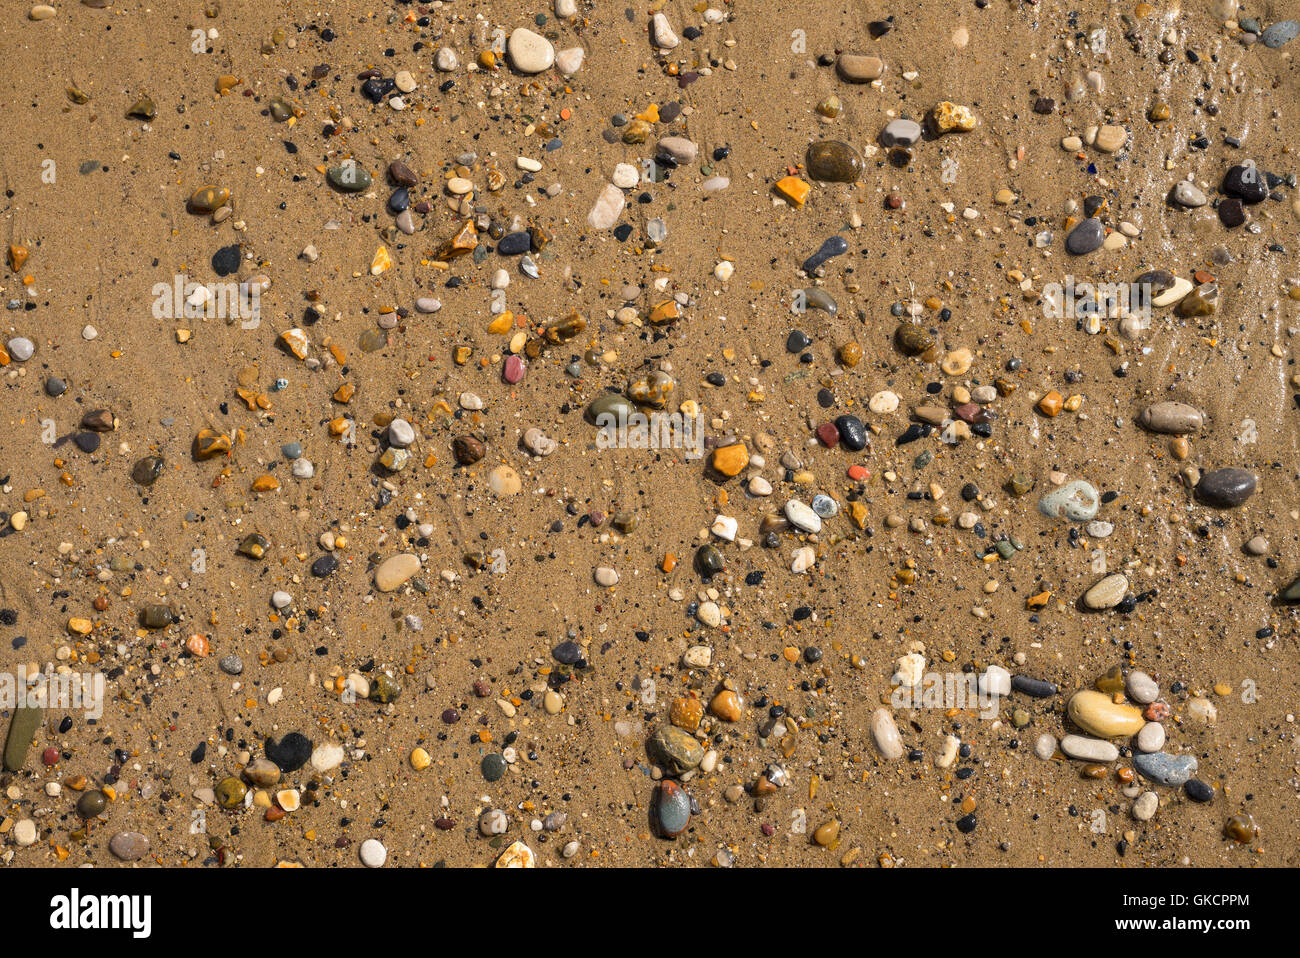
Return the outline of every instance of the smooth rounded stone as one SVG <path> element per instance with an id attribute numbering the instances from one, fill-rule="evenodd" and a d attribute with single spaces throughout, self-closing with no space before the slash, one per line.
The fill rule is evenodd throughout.
<path id="1" fill-rule="evenodd" d="M 45 384 L 45 391 L 51 398 L 56 398 L 62 395 L 68 389 L 67 385 L 63 380 L 56 377 L 50 377 Z"/>
<path id="2" fill-rule="evenodd" d="M 1087 522 L 1095 517 L 1100 507 L 1100 497 L 1095 487 L 1085 480 L 1074 480 L 1050 491 L 1040 499 L 1038 506 L 1041 513 L 1050 518 L 1062 518 L 1074 522 Z"/>
<path id="3" fill-rule="evenodd" d="M 1060 741 L 1060 747 L 1062 752 L 1072 759 L 1104 763 L 1113 762 L 1119 758 L 1119 749 L 1111 742 L 1099 739 L 1070 734 L 1066 734 Z"/>
<path id="4" fill-rule="evenodd" d="M 418 312 L 426 314 L 436 313 L 441 308 L 441 303 L 438 299 L 431 297 L 422 297 L 415 300 L 415 307 Z"/>
<path id="5" fill-rule="evenodd" d="M 32 819 L 21 819 L 13 826 L 13 835 L 15 843 L 20 847 L 31 847 L 38 839 L 38 828 Z"/>
<path id="6" fill-rule="evenodd" d="M 281 769 L 273 762 L 264 758 L 259 758 L 249 763 L 241 772 L 248 783 L 260 787 L 269 787 L 278 783 L 281 778 Z"/>
<path id="7" fill-rule="evenodd" d="M 237 654 L 231 653 L 219 659 L 218 665 L 221 670 L 227 674 L 234 676 L 241 674 L 244 668 L 242 660 Z"/>
<path id="8" fill-rule="evenodd" d="M 1261 556 L 1267 554 L 1270 548 L 1268 539 L 1262 535 L 1257 535 L 1248 540 L 1244 545 L 1245 552 L 1253 556 Z"/>
<path id="9" fill-rule="evenodd" d="M 392 592 L 404 584 L 420 570 L 420 561 L 417 555 L 410 553 L 401 553 L 385 559 L 375 570 L 374 577 L 375 587 L 381 592 Z"/>
<path id="10" fill-rule="evenodd" d="M 81 432 L 74 435 L 73 440 L 75 445 L 82 451 L 88 453 L 93 453 L 98 450 L 102 441 L 98 433 L 92 432 Z M 132 472 L 133 478 L 136 470 L 134 466 Z M 141 465 L 138 461 L 137 466 Z"/>
<path id="11" fill-rule="evenodd" d="M 1152 791 L 1145 791 L 1135 801 L 1132 808 L 1132 815 L 1135 820 L 1144 822 L 1152 819 L 1158 810 L 1159 802 L 1157 794 Z"/>
<path id="12" fill-rule="evenodd" d="M 1145 722 L 1140 709 L 1130 705 L 1114 703 L 1109 695 L 1098 691 L 1086 689 L 1076 692 L 1070 699 L 1067 710 L 1070 719 L 1080 728 L 1100 738 L 1108 738 L 1120 736 L 1131 736 L 1137 733 Z"/>
<path id="13" fill-rule="evenodd" d="M 452 443 L 453 455 L 458 464 L 468 466 L 480 461 L 486 453 L 486 448 L 483 442 L 474 436 L 461 436 L 455 438 Z"/>
<path id="14" fill-rule="evenodd" d="M 137 861 L 147 853 L 150 843 L 148 837 L 139 832 L 125 831 L 114 834 L 109 842 L 109 848 L 111 853 L 121 861 Z"/>
<path id="15" fill-rule="evenodd" d="M 1093 145 L 1100 151 L 1106 153 L 1115 153 L 1125 146 L 1128 138 L 1128 131 L 1122 126 L 1111 124 L 1104 124 L 1098 130 Z"/>
<path id="16" fill-rule="evenodd" d="M 413 426 L 403 418 L 396 418 L 389 424 L 388 439 L 390 445 L 402 448 L 408 447 L 415 441 L 416 435 Z"/>
<path id="17" fill-rule="evenodd" d="M 77 801 L 75 807 L 77 814 L 83 819 L 89 820 L 103 813 L 107 806 L 107 798 L 102 790 L 95 788 L 83 792 Z"/>
<path id="18" fill-rule="evenodd" d="M 784 514 L 791 524 L 800 530 L 811 533 L 816 533 L 820 531 L 822 526 L 822 519 L 808 504 L 796 499 L 791 499 L 784 506 Z"/>
<path id="19" fill-rule="evenodd" d="M 608 567 L 597 567 L 594 571 L 593 576 L 595 583 L 606 588 L 612 587 L 618 583 L 620 578 L 618 573 L 615 569 Z"/>
<path id="20" fill-rule="evenodd" d="M 503 810 L 494 808 L 485 810 L 479 818 L 479 829 L 481 834 L 486 837 L 490 837 L 503 834 L 509 829 L 509 815 Z"/>
<path id="21" fill-rule="evenodd" d="M 440 47 L 436 53 L 434 59 L 434 63 L 435 69 L 441 72 L 452 72 L 458 69 L 459 65 L 459 60 L 455 51 L 449 47 Z"/>
<path id="22" fill-rule="evenodd" d="M 1140 752 L 1149 753 L 1159 752 L 1164 746 L 1166 739 L 1166 734 L 1163 724 L 1156 722 L 1149 722 L 1139 731 L 1135 741 L 1136 747 Z"/>
<path id="23" fill-rule="evenodd" d="M 481 760 L 480 771 L 485 781 L 492 783 L 498 781 L 505 775 L 507 768 L 507 763 L 503 755 L 496 753 L 490 753 Z"/>
<path id="24" fill-rule="evenodd" d="M 563 19 L 567 19 L 576 15 L 577 11 L 577 0 L 555 0 L 554 5 L 554 12 L 557 17 Z"/>
<path id="25" fill-rule="evenodd" d="M 704 757 L 705 751 L 695 738 L 683 730 L 671 725 L 658 727 L 647 742 L 647 751 L 651 758 L 671 774 L 679 776 L 699 766 Z"/>
<path id="26" fill-rule="evenodd" d="M 664 837 L 674 837 L 682 833 L 688 825 L 691 815 L 691 803 L 688 795 L 677 783 L 670 781 L 662 781 L 656 786 L 653 805 L 654 824 L 659 834 Z"/>
<path id="27" fill-rule="evenodd" d="M 387 848 L 377 839 L 371 838 L 362 842 L 359 849 L 359 856 L 362 863 L 369 868 L 380 868 L 385 864 L 388 854 Z"/>
<path id="28" fill-rule="evenodd" d="M 522 488 L 522 481 L 518 473 L 511 467 L 502 465 L 493 469 L 489 475 L 489 487 L 492 493 L 499 497 L 508 497 L 518 494 Z"/>
<path id="29" fill-rule="evenodd" d="M 1284 20 L 1272 24 L 1264 30 L 1260 39 L 1267 48 L 1278 48 L 1288 43 L 1300 34 L 1300 21 L 1294 20 Z"/>
<path id="30" fill-rule="evenodd" d="M 550 68 L 555 63 L 555 51 L 553 45 L 547 39 L 532 31 L 522 27 L 514 30 L 510 35 L 507 42 L 507 51 L 512 66 L 520 72 L 534 75 Z"/>
<path id="31" fill-rule="evenodd" d="M 657 156 L 668 156 L 679 165 L 687 165 L 695 162 L 698 155 L 698 145 L 688 138 L 679 136 L 669 136 L 659 139 L 657 146 Z"/>
<path id="32" fill-rule="evenodd" d="M 1133 671 L 1126 677 L 1126 692 L 1133 701 L 1144 705 L 1155 701 L 1159 695 L 1159 686 L 1151 676 L 1141 671 Z"/>
<path id="33" fill-rule="evenodd" d="M 1209 201 L 1205 193 L 1189 180 L 1180 180 L 1175 185 L 1170 196 L 1176 204 L 1188 208 L 1198 208 L 1206 205 Z"/>
<path id="34" fill-rule="evenodd" d="M 502 256 L 511 256 L 520 255 L 529 251 L 531 244 L 531 235 L 526 231 L 519 231 L 504 235 L 497 244 L 497 253 Z"/>
<path id="35" fill-rule="evenodd" d="M 977 680 L 977 687 L 980 694 L 989 697 L 1004 697 L 1010 694 L 1012 687 L 1012 680 L 1009 671 L 1000 666 L 990 664 Z"/>
<path id="36" fill-rule="evenodd" d="M 585 49 L 581 47 L 572 47 L 558 51 L 555 56 L 555 66 L 562 75 L 570 76 L 580 71 L 585 60 Z"/>
<path id="37" fill-rule="evenodd" d="M 861 177 L 864 167 L 864 161 L 860 153 L 853 147 L 841 141 L 829 140 L 812 143 L 807 149 L 805 160 L 808 173 L 814 179 L 825 182 L 854 183 Z"/>
<path id="38" fill-rule="evenodd" d="M 1093 216 L 1082 221 L 1071 230 L 1066 239 L 1065 244 L 1067 252 L 1073 255 L 1085 255 L 1099 249 L 1105 241 L 1105 233 L 1103 225 L 1100 220 Z"/>
<path id="39" fill-rule="evenodd" d="M 1203 475 L 1195 490 L 1197 498 L 1205 504 L 1217 508 L 1227 509 L 1241 506 L 1255 493 L 1257 486 L 1256 476 L 1250 471 L 1234 467 L 1230 467 L 1212 471 Z"/>
<path id="40" fill-rule="evenodd" d="M 1203 426 L 1203 415 L 1199 410 L 1189 404 L 1172 401 L 1164 401 L 1147 406 L 1139 416 L 1139 423 L 1145 428 L 1153 432 L 1172 435 L 1184 435 L 1196 432 Z"/>
<path id="41" fill-rule="evenodd" d="M 920 123 L 909 119 L 895 119 L 886 125 L 881 135 L 882 142 L 886 147 L 893 146 L 909 147 L 920 141 L 923 131 Z"/>
<path id="42" fill-rule="evenodd" d="M 859 418 L 849 414 L 844 414 L 836 418 L 835 423 L 836 428 L 839 433 L 839 440 L 848 449 L 852 451 L 860 451 L 865 449 L 868 440 L 865 426 Z"/>
<path id="43" fill-rule="evenodd" d="M 1184 785 L 1184 791 L 1188 798 L 1197 803 L 1207 803 L 1213 800 L 1213 788 L 1206 783 L 1196 778 L 1191 778 Z"/>
<path id="44" fill-rule="evenodd" d="M 879 708 L 872 713 L 870 728 L 873 742 L 876 748 L 886 760 L 896 760 L 902 756 L 904 750 L 896 723 L 893 716 L 887 709 Z"/>
<path id="45" fill-rule="evenodd" d="M 841 53 L 838 57 L 836 63 L 837 72 L 842 79 L 851 83 L 868 83 L 881 77 L 885 68 L 883 61 L 878 57 L 853 53 Z"/>
<path id="46" fill-rule="evenodd" d="M 1169 787 L 1177 787 L 1185 784 L 1198 769 L 1197 759 L 1191 755 L 1174 755 L 1164 752 L 1134 754 L 1133 759 L 1135 768 L 1144 778 Z"/>
<path id="47" fill-rule="evenodd" d="M 1177 314 L 1185 318 L 1195 318 L 1215 315 L 1220 295 L 1220 289 L 1217 283 L 1211 282 L 1198 285 L 1178 303 Z"/>
<path id="48" fill-rule="evenodd" d="M 1128 577 L 1120 573 L 1114 573 L 1104 577 L 1085 592 L 1082 603 L 1089 609 L 1097 611 L 1113 608 L 1121 602 L 1128 591 L 1129 585 Z"/>
<path id="49" fill-rule="evenodd" d="M 13 709 L 3 754 L 3 766 L 6 771 L 15 772 L 20 771 L 25 765 L 26 757 L 44 714 L 44 709 L 40 707 L 20 706 Z"/>
<path id="50" fill-rule="evenodd" d="M 1114 530 L 1113 524 L 1103 520 L 1094 520 L 1086 524 L 1085 531 L 1087 535 L 1093 538 L 1106 538 L 1113 534 Z"/>
<path id="51" fill-rule="evenodd" d="M 612 184 L 607 184 L 598 197 L 587 217 L 588 224 L 594 229 L 610 229 L 615 226 L 626 205 L 626 197 L 622 190 Z"/>
<path id="52" fill-rule="evenodd" d="M 314 466 L 311 461 L 304 458 L 297 458 L 291 464 L 291 471 L 294 477 L 302 479 L 311 479 L 314 475 Z"/>
<path id="53" fill-rule="evenodd" d="M 1050 760 L 1055 753 L 1058 745 L 1056 738 L 1049 733 L 1042 733 L 1036 738 L 1034 746 L 1034 753 L 1037 758 L 1044 761 Z"/>
<path id="54" fill-rule="evenodd" d="M 31 359 L 35 351 L 35 345 L 31 340 L 25 337 L 14 337 L 9 340 L 7 344 L 7 350 L 13 360 L 23 362 Z"/>
<path id="55" fill-rule="evenodd" d="M 1205 725 L 1213 725 L 1217 720 L 1217 708 L 1211 700 L 1202 696 L 1198 696 L 1189 700 L 1186 704 L 1186 712 L 1188 719 L 1195 723 Z"/>
<path id="56" fill-rule="evenodd" d="M 372 181 L 371 173 L 364 168 L 351 161 L 347 161 L 341 164 L 327 168 L 327 180 L 336 188 L 344 192 L 355 193 L 362 192 L 370 188 Z"/>
<path id="57" fill-rule="evenodd" d="M 656 13 L 651 17 L 650 28 L 651 38 L 654 45 L 660 49 L 674 49 L 679 45 L 680 39 L 675 32 L 666 16 L 662 13 Z"/>
<path id="58" fill-rule="evenodd" d="M 697 620 L 703 624 L 712 628 L 720 627 L 722 622 L 721 610 L 718 604 L 712 601 L 704 601 L 699 606 L 696 615 Z"/>
<path id="59" fill-rule="evenodd" d="M 1037 698 L 1048 698 L 1058 694 L 1058 689 L 1056 685 L 1045 680 L 1025 675 L 1014 675 L 1011 680 L 1011 689 L 1015 692 Z"/>

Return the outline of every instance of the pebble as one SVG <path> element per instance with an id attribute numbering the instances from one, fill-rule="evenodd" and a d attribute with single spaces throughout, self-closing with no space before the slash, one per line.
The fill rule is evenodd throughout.
<path id="1" fill-rule="evenodd" d="M 374 578 L 375 587 L 381 592 L 392 592 L 399 588 L 420 571 L 420 561 L 418 556 L 411 553 L 400 553 L 386 559 L 375 569 Z"/>
<path id="2" fill-rule="evenodd" d="M 1149 821 L 1155 816 L 1159 806 L 1159 800 L 1157 794 L 1153 791 L 1144 791 L 1135 801 L 1132 808 L 1132 815 L 1135 820 L 1144 822 Z"/>
<path id="3" fill-rule="evenodd" d="M 795 499 L 788 500 L 783 509 L 785 516 L 793 526 L 806 532 L 813 533 L 819 533 L 822 527 L 822 520 L 812 508 L 802 501 Z"/>
<path id="4" fill-rule="evenodd" d="M 836 68 L 839 75 L 843 80 L 852 83 L 866 83 L 879 79 L 884 71 L 884 63 L 879 57 L 854 53 L 841 53 L 836 62 Z"/>
<path id="5" fill-rule="evenodd" d="M 809 146 L 806 153 L 805 162 L 809 175 L 816 180 L 827 182 L 854 183 L 860 178 L 864 169 L 864 161 L 860 153 L 850 145 L 841 141 L 830 140 L 815 142 Z"/>
<path id="6" fill-rule="evenodd" d="M 377 839 L 371 838 L 362 842 L 359 848 L 359 856 L 363 865 L 369 868 L 381 868 L 387 862 L 388 850 L 384 844 Z"/>
<path id="7" fill-rule="evenodd" d="M 1073 255 L 1084 255 L 1095 251 L 1103 245 L 1105 238 L 1104 226 L 1099 219 L 1089 218 L 1083 220 L 1071 230 L 1066 239 L 1066 251 Z"/>
<path id="8" fill-rule="evenodd" d="M 1180 402 L 1167 401 L 1148 405 L 1139 416 L 1140 425 L 1153 432 L 1174 435 L 1184 435 L 1198 432 L 1203 424 L 1203 417 L 1200 411 L 1193 406 Z"/>
<path id="9" fill-rule="evenodd" d="M 1235 508 L 1244 504 L 1256 491 L 1257 483 L 1255 475 L 1247 470 L 1234 467 L 1228 467 L 1205 473 L 1195 487 L 1197 498 L 1207 505 L 1222 509 Z"/>
<path id="10" fill-rule="evenodd" d="M 691 817 L 691 804 L 688 795 L 677 783 L 665 780 L 659 783 L 656 787 L 653 807 L 655 824 L 658 832 L 663 837 L 672 838 L 684 832 L 688 825 Z"/>
<path id="11" fill-rule="evenodd" d="M 1093 610 L 1103 610 L 1113 608 L 1121 603 L 1128 591 L 1129 585 L 1128 577 L 1120 573 L 1113 573 L 1100 580 L 1087 590 L 1083 597 L 1084 606 Z"/>
<path id="12" fill-rule="evenodd" d="M 1087 522 L 1095 517 L 1100 507 L 1100 498 L 1095 486 L 1084 480 L 1074 480 L 1050 491 L 1041 498 L 1038 505 L 1041 513 L 1050 518 L 1062 518 L 1074 522 Z"/>
<path id="13" fill-rule="evenodd" d="M 1058 746 L 1057 738 L 1049 733 L 1042 733 L 1036 738 L 1034 746 L 1034 752 L 1037 758 L 1046 761 L 1052 758 L 1056 751 Z"/>
<path id="14" fill-rule="evenodd" d="M 1189 180 L 1180 180 L 1175 185 L 1172 192 L 1172 200 L 1179 205 L 1188 208 L 1198 208 L 1206 205 L 1209 201 L 1205 193 Z"/>
<path id="15" fill-rule="evenodd" d="M 1197 759 L 1190 755 L 1174 755 L 1164 752 L 1140 753 L 1133 756 L 1134 765 L 1138 773 L 1149 780 L 1168 787 L 1178 787 L 1186 783 L 1198 769 Z"/>
<path id="16" fill-rule="evenodd" d="M 1300 20 L 1284 20 L 1272 24 L 1263 31 L 1260 38 L 1264 46 L 1273 49 L 1278 48 L 1288 43 L 1300 34 Z"/>
<path id="17" fill-rule="evenodd" d="M 612 229 L 616 224 L 626 205 L 626 199 L 623 191 L 613 184 L 609 184 L 602 191 L 588 214 L 587 222 L 594 229 Z"/>
<path id="18" fill-rule="evenodd" d="M 1159 696 L 1159 686 L 1147 673 L 1140 671 L 1131 671 L 1124 682 L 1128 697 L 1139 704 L 1148 704 L 1155 701 Z"/>
<path id="19" fill-rule="evenodd" d="M 1086 689 L 1076 692 L 1070 699 L 1067 710 L 1070 720 L 1081 729 L 1101 738 L 1136 735 L 1144 723 L 1141 711 L 1133 706 L 1113 702 L 1109 696 L 1101 692 Z"/>
<path id="20" fill-rule="evenodd" d="M 892 714 L 884 708 L 878 708 L 872 714 L 870 727 L 873 743 L 884 759 L 892 761 L 900 758 L 903 754 L 903 747 L 897 726 Z"/>
<path id="21" fill-rule="evenodd" d="M 674 30 L 666 16 L 662 13 L 654 13 L 650 23 L 651 38 L 654 45 L 662 50 L 670 50 L 675 48 L 680 44 L 680 39 Z"/>
<path id="22" fill-rule="evenodd" d="M 16 361 L 24 362 L 31 359 L 35 351 L 35 345 L 31 340 L 24 337 L 14 337 L 9 340 L 7 344 L 7 350 L 11 358 Z"/>
<path id="23" fill-rule="evenodd" d="M 1060 748 L 1067 756 L 1073 759 L 1095 762 L 1107 763 L 1115 761 L 1119 758 L 1119 750 L 1115 745 L 1107 741 L 1075 735 L 1066 735 L 1060 739 Z"/>
<path id="24" fill-rule="evenodd" d="M 921 139 L 923 131 L 921 125 L 914 120 L 906 119 L 895 119 L 886 125 L 882 133 L 882 143 L 887 147 L 892 146 L 911 147 Z"/>
<path id="25" fill-rule="evenodd" d="M 1142 727 L 1136 738 L 1136 745 L 1139 751 L 1147 753 L 1159 752 L 1165 744 L 1166 734 L 1162 724 L 1155 722 L 1148 722 Z"/>

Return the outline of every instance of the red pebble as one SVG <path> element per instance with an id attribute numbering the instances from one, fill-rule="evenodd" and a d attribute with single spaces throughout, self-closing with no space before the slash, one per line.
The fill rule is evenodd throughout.
<path id="1" fill-rule="evenodd" d="M 503 371 L 503 378 L 506 383 L 513 384 L 517 384 L 524 378 L 525 370 L 525 365 L 522 359 L 514 354 L 505 359 Z"/>
<path id="2" fill-rule="evenodd" d="M 57 764 L 60 758 L 60 753 L 58 749 L 54 747 L 47 747 L 42 754 L 42 761 L 47 766 L 53 766 Z"/>
<path id="3" fill-rule="evenodd" d="M 866 467 L 856 464 L 849 466 L 847 474 L 850 479 L 857 481 L 861 481 L 870 477 L 871 473 Z"/>
<path id="4" fill-rule="evenodd" d="M 1169 705 L 1163 702 L 1153 702 L 1144 709 L 1143 715 L 1148 721 L 1159 722 L 1168 718 L 1171 713 L 1171 709 Z"/>
<path id="5" fill-rule="evenodd" d="M 818 427 L 816 431 L 817 437 L 827 448 L 833 448 L 838 444 L 840 436 L 838 428 L 831 422 L 827 422 Z"/>

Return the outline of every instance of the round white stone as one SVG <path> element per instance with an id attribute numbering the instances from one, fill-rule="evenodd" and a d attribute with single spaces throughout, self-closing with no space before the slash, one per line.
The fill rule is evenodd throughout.
<path id="1" fill-rule="evenodd" d="M 385 864 L 388 852 L 385 846 L 374 838 L 363 841 L 359 851 L 361 861 L 366 867 L 375 868 L 381 867 Z"/>
<path id="2" fill-rule="evenodd" d="M 512 65 L 521 72 L 531 74 L 539 73 L 551 67 L 555 62 L 555 50 L 551 43 L 543 37 L 525 28 L 518 28 L 510 34 L 507 45 L 507 50 Z"/>

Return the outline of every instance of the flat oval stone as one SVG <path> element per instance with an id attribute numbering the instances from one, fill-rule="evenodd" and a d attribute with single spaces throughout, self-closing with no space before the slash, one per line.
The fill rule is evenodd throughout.
<path id="1" fill-rule="evenodd" d="M 1201 412 L 1189 404 L 1171 401 L 1164 401 L 1147 406 L 1139 416 L 1140 425 L 1151 431 L 1164 434 L 1183 435 L 1197 432 L 1203 426 L 1203 417 Z"/>
<path id="2" fill-rule="evenodd" d="M 385 559 L 376 569 L 374 575 L 375 587 L 382 592 L 391 592 L 403 585 L 420 570 L 420 561 L 417 555 L 409 553 L 401 553 Z"/>
<path id="3" fill-rule="evenodd" d="M 1015 675 L 1011 681 L 1011 687 L 1013 691 L 1037 698 L 1046 698 L 1056 695 L 1058 691 L 1057 686 L 1048 681 L 1024 675 Z"/>
<path id="4" fill-rule="evenodd" d="M 920 140 L 923 131 L 921 126 L 918 122 L 908 119 L 895 119 L 886 125 L 881 135 L 882 142 L 886 146 L 897 146 L 908 147 L 913 145 Z"/>
<path id="5" fill-rule="evenodd" d="M 1128 592 L 1129 582 L 1126 576 L 1120 573 L 1114 573 L 1103 578 L 1086 591 L 1083 597 L 1084 606 L 1093 610 L 1105 610 L 1117 606 Z"/>
<path id="6" fill-rule="evenodd" d="M 1148 704 L 1155 701 L 1159 695 L 1159 686 L 1152 677 L 1143 671 L 1134 671 L 1129 673 L 1126 680 L 1126 690 L 1128 697 L 1139 704 Z"/>
<path id="7" fill-rule="evenodd" d="M 1069 717 L 1079 728 L 1101 738 L 1135 735 L 1145 722 L 1140 710 L 1132 705 L 1114 703 L 1110 696 L 1098 691 L 1085 689 L 1077 692 L 1071 697 L 1068 707 Z"/>
<path id="8" fill-rule="evenodd" d="M 114 856 L 123 861 L 137 861 L 147 853 L 149 846 L 149 838 L 140 832 L 120 832 L 112 836 L 109 842 L 109 849 Z"/>
<path id="9" fill-rule="evenodd" d="M 1176 787 L 1184 785 L 1198 769 L 1197 759 L 1191 755 L 1174 755 L 1162 752 L 1136 754 L 1133 758 L 1136 769 L 1144 777 L 1161 785 Z"/>
<path id="10" fill-rule="evenodd" d="M 3 766 L 6 771 L 15 772 L 20 771 L 24 766 L 29 749 L 44 714 L 44 709 L 40 707 L 22 706 L 13 710 L 3 754 Z"/>
<path id="11" fill-rule="evenodd" d="M 633 403 L 622 395 L 611 393 L 607 393 L 593 401 L 586 410 L 586 414 L 593 423 L 600 425 L 599 419 L 604 416 L 613 416 L 615 424 L 628 421 L 635 411 Z"/>
<path id="12" fill-rule="evenodd" d="M 1180 180 L 1174 186 L 1171 196 L 1172 200 L 1179 205 L 1188 208 L 1198 208 L 1206 205 L 1209 201 L 1205 193 L 1189 180 Z"/>
<path id="13" fill-rule="evenodd" d="M 365 191 L 371 186 L 372 180 L 371 174 L 365 168 L 353 163 L 349 162 L 330 167 L 327 172 L 327 180 L 336 188 L 344 192 L 355 193 Z"/>
<path id="14" fill-rule="evenodd" d="M 1100 507 L 1100 498 L 1094 486 L 1085 480 L 1074 480 L 1045 494 L 1039 501 L 1039 509 L 1042 514 L 1050 518 L 1062 518 L 1075 522 L 1087 522 L 1095 517 Z"/>
<path id="15" fill-rule="evenodd" d="M 159 456 L 147 456 L 136 462 L 131 471 L 131 477 L 134 482 L 143 487 L 151 486 L 162 474 L 165 464 L 163 458 Z"/>
<path id="16" fill-rule="evenodd" d="M 697 767 L 704 758 L 704 749 L 695 738 L 683 730 L 670 725 L 665 725 L 657 729 L 647 742 L 647 752 L 653 760 L 674 775 L 680 775 Z"/>
<path id="17" fill-rule="evenodd" d="M 884 63 L 879 57 L 850 53 L 841 53 L 837 59 L 836 65 L 838 74 L 843 80 L 853 83 L 867 83 L 880 78 L 884 71 Z"/>
<path id="18" fill-rule="evenodd" d="M 1205 504 L 1218 508 L 1233 508 L 1243 505 L 1256 491 L 1257 483 L 1255 475 L 1248 470 L 1232 467 L 1212 471 L 1205 474 L 1195 488 L 1196 496 Z"/>
<path id="19" fill-rule="evenodd" d="M 903 747 L 896 723 L 891 713 L 883 708 L 878 708 L 873 712 L 870 725 L 871 735 L 876 748 L 886 760 L 895 760 L 901 757 L 903 753 Z"/>
<path id="20" fill-rule="evenodd" d="M 1118 747 L 1108 741 L 1100 739 L 1069 734 L 1062 737 L 1059 744 L 1062 751 L 1069 757 L 1075 759 L 1096 762 L 1111 762 L 1117 760 L 1119 756 Z"/>
<path id="21" fill-rule="evenodd" d="M 793 499 L 787 502 L 784 507 L 784 514 L 791 524 L 800 530 L 811 533 L 816 533 L 820 531 L 822 526 L 822 520 L 811 507 L 799 500 Z"/>
<path id="22" fill-rule="evenodd" d="M 222 206 L 230 199 L 230 192 L 227 188 L 211 186 L 206 186 L 196 191 L 190 198 L 188 202 L 189 209 L 196 213 L 210 213 Z"/>
<path id="23" fill-rule="evenodd" d="M 689 796 L 679 785 L 671 781 L 662 781 L 656 786 L 654 802 L 654 822 L 659 833 L 665 837 L 674 837 L 682 833 L 688 825 L 691 815 L 691 806 Z"/>
<path id="24" fill-rule="evenodd" d="M 1152 753 L 1160 751 L 1165 743 L 1166 735 L 1163 725 L 1157 722 L 1148 722 L 1139 732 L 1136 738 L 1136 745 L 1139 751 L 1146 753 Z"/>
<path id="25" fill-rule="evenodd" d="M 809 175 L 818 181 L 849 183 L 856 182 L 862 174 L 864 163 L 862 156 L 855 148 L 841 141 L 830 140 L 811 143 L 806 152 L 806 164 Z"/>
<path id="26" fill-rule="evenodd" d="M 1073 255 L 1083 255 L 1093 252 L 1101 247 L 1105 239 L 1104 227 L 1100 220 L 1094 217 L 1083 220 L 1071 230 L 1066 239 L 1066 251 Z"/>

